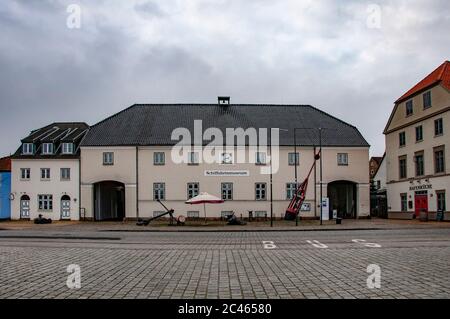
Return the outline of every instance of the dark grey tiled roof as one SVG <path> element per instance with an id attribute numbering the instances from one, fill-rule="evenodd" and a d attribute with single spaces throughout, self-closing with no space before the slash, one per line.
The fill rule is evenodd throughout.
<path id="1" fill-rule="evenodd" d="M 64 122 L 62 123 L 53 123 L 39 129 L 32 131 L 29 136 L 25 137 L 22 141 L 23 143 L 44 142 L 75 142 L 83 137 L 83 133 L 90 127 L 86 123 L 68 122 Z"/>
<path id="2" fill-rule="evenodd" d="M 89 128 L 88 124 L 81 122 L 56 122 L 41 128 L 31 131 L 29 135 L 21 140 L 22 143 L 30 143 L 34 144 L 35 150 L 35 154 L 31 155 L 21 155 L 22 146 L 18 148 L 13 157 L 14 158 L 32 159 L 39 158 L 77 158 L 79 155 L 79 150 L 78 148 L 80 143 L 85 136 Z M 72 155 L 61 155 L 61 144 L 65 142 L 74 143 L 75 153 Z M 53 155 L 40 155 L 41 147 L 42 143 L 53 143 L 55 152 Z"/>
<path id="3" fill-rule="evenodd" d="M 189 129 L 193 135 L 194 120 L 203 120 L 203 131 L 210 127 L 220 128 L 224 134 L 226 128 L 274 128 L 287 129 L 288 132 L 280 131 L 280 145 L 294 145 L 294 128 L 309 128 L 302 130 L 297 130 L 297 145 L 311 146 L 319 144 L 319 134 L 317 128 L 322 127 L 322 145 L 327 146 L 370 146 L 355 127 L 309 105 L 270 105 L 248 104 L 234 104 L 223 106 L 216 104 L 136 104 L 92 126 L 82 143 L 82 146 L 115 146 L 138 145 L 173 145 L 178 142 L 171 140 L 172 131 L 176 128 L 183 127 Z M 208 140 L 203 142 L 208 145 Z"/>

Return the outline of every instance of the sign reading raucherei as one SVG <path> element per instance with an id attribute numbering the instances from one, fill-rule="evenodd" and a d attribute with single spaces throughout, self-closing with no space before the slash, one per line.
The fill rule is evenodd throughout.
<path id="1" fill-rule="evenodd" d="M 245 177 L 250 176 L 250 174 L 248 170 L 205 170 L 204 172 L 205 176 L 228 176 Z"/>

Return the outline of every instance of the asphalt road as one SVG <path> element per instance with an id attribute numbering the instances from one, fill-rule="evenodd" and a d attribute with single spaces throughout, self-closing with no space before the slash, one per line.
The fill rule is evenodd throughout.
<path id="1" fill-rule="evenodd" d="M 45 231 L 0 231 L 0 298 L 359 298 L 450 298 L 450 229 L 430 229 L 357 230 L 345 231 L 255 232 L 157 232 L 83 231 L 72 232 L 59 229 Z M 80 271 L 79 283 L 75 276 Z"/>

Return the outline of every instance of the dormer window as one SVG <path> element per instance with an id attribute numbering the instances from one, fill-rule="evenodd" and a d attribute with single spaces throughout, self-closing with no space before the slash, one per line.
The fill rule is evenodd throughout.
<path id="1" fill-rule="evenodd" d="M 25 155 L 32 155 L 33 153 L 33 144 L 31 143 L 24 143 L 22 146 L 22 154 Z"/>
<path id="2" fill-rule="evenodd" d="M 410 100 L 406 102 L 406 116 L 409 116 L 413 114 L 413 102 L 414 101 Z"/>
<path id="3" fill-rule="evenodd" d="M 62 146 L 62 154 L 73 154 L 74 152 L 74 144 L 72 143 L 63 143 Z"/>
<path id="4" fill-rule="evenodd" d="M 424 109 L 428 108 L 432 106 L 431 99 L 431 91 L 430 91 L 423 93 L 423 107 Z"/>
<path id="5" fill-rule="evenodd" d="M 43 143 L 42 146 L 42 154 L 46 155 L 50 155 L 53 154 L 53 143 Z"/>

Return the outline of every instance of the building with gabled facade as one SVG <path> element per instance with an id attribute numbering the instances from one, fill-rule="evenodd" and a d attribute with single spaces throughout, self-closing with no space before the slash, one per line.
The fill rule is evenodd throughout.
<path id="1" fill-rule="evenodd" d="M 12 157 L 11 166 L 12 173 L 11 190 L 11 218 L 15 220 L 22 219 L 35 219 L 38 215 L 55 220 L 80 220 L 80 144 L 88 131 L 89 127 L 86 123 L 70 122 L 59 122 L 34 130 L 26 137 L 21 140 L 21 145 Z"/>
<path id="2" fill-rule="evenodd" d="M 271 215 L 270 174 L 261 174 L 261 168 L 269 166 L 267 150 L 254 152 L 247 143 L 243 147 L 247 159 L 253 159 L 243 163 L 238 162 L 235 155 L 239 150 L 239 146 L 233 144 L 231 150 L 218 154 L 216 162 L 210 163 L 199 160 L 199 152 L 194 151 L 183 155 L 188 159 L 182 163 L 176 163 L 171 156 L 177 141 L 172 137 L 178 128 L 185 129 L 195 135 L 195 121 L 201 121 L 204 134 L 216 127 L 225 138 L 227 129 L 262 129 L 279 128 L 279 168 L 273 175 L 273 213 L 276 218 L 282 218 L 295 189 L 295 167 L 297 167 L 298 183 L 302 182 L 312 165 L 320 144 L 320 136 L 322 141 L 323 179 L 321 184 L 319 167 L 311 174 L 305 202 L 299 215 L 303 218 L 319 218 L 320 190 L 321 185 L 323 197 L 329 198 L 326 214 L 332 216 L 334 211 L 342 218 L 366 218 L 370 214 L 368 161 L 369 145 L 357 128 L 318 109 L 309 105 L 230 104 L 229 99 L 219 97 L 217 104 L 136 104 L 92 126 L 81 145 L 81 207 L 86 213 L 86 217 L 95 220 L 116 220 L 154 217 L 165 209 L 158 203 L 159 199 L 168 207 L 173 208 L 176 214 L 192 218 L 204 217 L 202 208 L 195 205 L 186 205 L 185 201 L 201 192 L 207 192 L 223 199 L 225 203 L 208 207 L 207 218 L 219 218 L 234 211 L 237 216 L 262 218 Z M 202 151 L 208 142 L 203 140 L 194 145 Z"/>
<path id="3" fill-rule="evenodd" d="M 388 212 L 390 218 L 396 218 L 409 219 L 419 217 L 421 212 L 428 212 L 429 218 L 435 219 L 438 211 L 442 217 L 450 221 L 449 203 L 450 199 L 450 158 L 449 154 L 450 142 L 450 62 L 446 61 L 438 67 L 399 98 L 395 102 L 394 107 L 384 131 L 386 143 L 386 173 Z"/>

